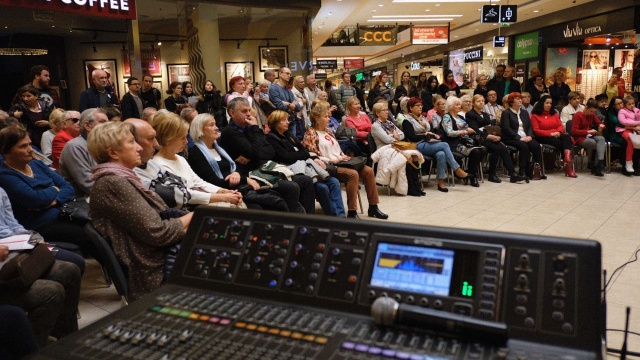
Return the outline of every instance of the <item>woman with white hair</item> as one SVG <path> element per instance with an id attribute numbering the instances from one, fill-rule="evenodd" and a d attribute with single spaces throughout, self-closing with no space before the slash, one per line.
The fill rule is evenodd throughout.
<path id="1" fill-rule="evenodd" d="M 475 175 L 487 150 L 478 144 L 472 137 L 477 134 L 474 129 L 469 126 L 465 120 L 460 114 L 462 107 L 462 102 L 460 98 L 451 96 L 446 100 L 445 107 L 446 114 L 444 116 L 441 124 L 445 140 L 450 146 L 452 151 L 457 151 L 468 157 L 466 172 L 469 174 L 469 183 L 474 187 L 480 187 Z"/>

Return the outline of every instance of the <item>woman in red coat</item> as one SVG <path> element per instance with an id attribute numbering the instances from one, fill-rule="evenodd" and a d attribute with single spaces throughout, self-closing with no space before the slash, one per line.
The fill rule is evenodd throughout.
<path id="1" fill-rule="evenodd" d="M 604 137 L 599 135 L 598 129 L 605 129 L 605 124 L 595 115 L 597 108 L 597 102 L 592 99 L 587 101 L 584 111 L 579 111 L 574 115 L 571 130 L 571 134 L 574 144 L 578 145 L 586 149 L 591 153 L 595 149 L 597 154 L 598 162 L 594 164 L 592 155 L 588 158 L 592 174 L 599 176 L 604 176 L 601 170 L 605 168 L 605 163 L 604 158 L 606 146 L 606 141 Z"/>
<path id="2" fill-rule="evenodd" d="M 571 136 L 567 134 L 555 108 L 553 106 L 553 101 L 550 95 L 543 95 L 533 108 L 532 112 L 531 121 L 533 131 L 536 138 L 540 143 L 551 145 L 558 149 L 562 149 L 564 153 L 564 160 L 565 176 L 575 178 L 577 177 L 573 167 L 572 154 L 571 150 L 573 146 Z"/>

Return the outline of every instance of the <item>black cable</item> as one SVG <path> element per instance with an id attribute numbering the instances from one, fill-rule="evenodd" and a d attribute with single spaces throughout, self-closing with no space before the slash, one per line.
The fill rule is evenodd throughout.
<path id="1" fill-rule="evenodd" d="M 621 353 L 621 350 L 612 348 L 607 348 L 607 353 L 616 356 L 620 357 Z M 629 356 L 631 356 L 640 357 L 640 353 L 636 352 L 627 351 L 626 355 Z"/>
<path id="2" fill-rule="evenodd" d="M 602 292 L 605 292 L 610 282 L 614 277 L 617 272 L 629 264 L 638 261 L 638 253 L 640 252 L 640 248 L 638 248 L 634 254 L 634 259 L 628 261 L 620 266 L 614 270 L 610 277 L 608 281 L 606 281 L 605 286 Z"/>
<path id="3" fill-rule="evenodd" d="M 624 330 L 620 329 L 606 329 L 606 331 L 624 332 L 625 332 Z M 632 334 L 638 336 L 640 336 L 640 333 L 632 331 L 627 331 L 627 333 Z"/>

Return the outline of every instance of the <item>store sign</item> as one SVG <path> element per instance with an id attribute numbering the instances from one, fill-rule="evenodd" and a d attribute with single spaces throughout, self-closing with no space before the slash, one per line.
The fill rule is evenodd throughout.
<path id="1" fill-rule="evenodd" d="M 316 80 L 321 79 L 327 79 L 327 73 L 315 73 L 314 76 Z"/>
<path id="2" fill-rule="evenodd" d="M 136 13 L 135 0 L 0 0 L 0 6 L 27 8 L 47 11 L 72 13 L 104 17 L 136 20 Z"/>
<path id="3" fill-rule="evenodd" d="M 344 59 L 344 68 L 347 69 L 355 69 L 364 68 L 364 59 L 360 58 L 361 59 Z"/>
<path id="4" fill-rule="evenodd" d="M 538 58 L 539 35 L 538 31 L 530 33 L 516 36 L 515 39 L 515 48 L 514 59 L 519 60 L 531 58 Z"/>
<path id="5" fill-rule="evenodd" d="M 501 47 L 505 47 L 506 43 L 506 37 L 504 36 L 494 36 L 493 41 L 493 46 L 494 48 Z"/>
<path id="6" fill-rule="evenodd" d="M 413 26 L 411 29 L 411 37 L 413 45 L 424 45 L 445 44 L 449 43 L 449 26 Z"/>
<path id="7" fill-rule="evenodd" d="M 337 60 L 335 59 L 327 60 L 329 59 L 324 59 L 322 60 L 317 60 L 316 62 L 316 66 L 314 66 L 318 69 L 322 69 L 329 70 L 337 69 Z"/>
<path id="8" fill-rule="evenodd" d="M 464 51 L 464 57 L 465 63 L 473 62 L 478 61 L 482 61 L 483 59 L 483 47 L 481 46 L 479 47 L 478 47 L 467 50 Z"/>
<path id="9" fill-rule="evenodd" d="M 544 28 L 539 31 L 546 44 L 555 44 L 578 40 L 594 36 L 629 30 L 634 28 L 634 11 L 623 10 L 616 12 L 576 21 L 556 25 Z"/>
<path id="10" fill-rule="evenodd" d="M 395 45 L 397 40 L 397 26 L 362 26 L 362 25 L 358 27 L 359 40 L 358 43 L 359 45 L 370 46 L 391 45 Z"/>
<path id="11" fill-rule="evenodd" d="M 419 70 L 421 69 L 421 65 L 420 62 L 411 62 L 410 65 L 410 70 L 415 71 L 415 70 Z"/>

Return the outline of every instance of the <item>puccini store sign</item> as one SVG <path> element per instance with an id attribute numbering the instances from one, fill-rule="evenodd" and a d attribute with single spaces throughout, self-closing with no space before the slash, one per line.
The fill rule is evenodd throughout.
<path id="1" fill-rule="evenodd" d="M 136 15 L 135 0 L 0 0 L 0 6 L 28 8 L 39 10 L 58 12 L 64 12 L 105 17 L 125 19 L 136 19 Z"/>

